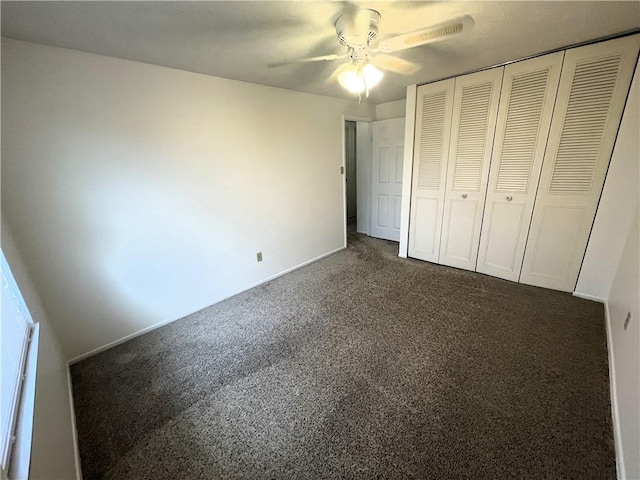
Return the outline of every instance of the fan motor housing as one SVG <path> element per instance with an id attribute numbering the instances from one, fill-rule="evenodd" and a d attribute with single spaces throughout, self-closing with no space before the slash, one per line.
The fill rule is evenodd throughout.
<path id="1" fill-rule="evenodd" d="M 358 47 L 367 46 L 371 42 L 377 38 L 379 25 L 381 16 L 377 11 L 369 9 L 362 9 L 355 16 L 345 15 L 340 16 L 336 21 L 335 25 L 339 43 L 344 46 L 351 47 Z"/>

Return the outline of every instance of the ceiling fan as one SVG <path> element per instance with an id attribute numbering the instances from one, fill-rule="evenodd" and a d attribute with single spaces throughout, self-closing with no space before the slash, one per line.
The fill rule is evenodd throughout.
<path id="1" fill-rule="evenodd" d="M 350 58 L 347 62 L 338 66 L 325 82 L 332 82 L 336 80 L 347 90 L 360 96 L 364 93 L 368 96 L 370 89 L 379 83 L 383 76 L 381 69 L 403 75 L 411 75 L 423 67 L 418 64 L 389 54 L 449 38 L 459 34 L 473 25 L 472 17 L 465 15 L 418 30 L 399 35 L 376 42 L 381 16 L 379 12 L 371 9 L 361 9 L 353 13 L 345 13 L 336 18 L 335 27 L 339 44 L 346 48 L 346 52 L 299 59 L 292 61 L 270 64 L 269 67 L 278 67 L 290 64 L 340 60 Z"/>

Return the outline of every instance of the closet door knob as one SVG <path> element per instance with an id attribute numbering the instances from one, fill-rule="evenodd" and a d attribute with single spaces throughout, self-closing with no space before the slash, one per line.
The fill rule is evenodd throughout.
<path id="1" fill-rule="evenodd" d="M 465 192 L 463 195 L 462 193 L 462 198 L 465 199 L 467 198 L 467 194 Z"/>
<path id="2" fill-rule="evenodd" d="M 513 197 L 511 196 L 507 196 L 506 199 L 508 201 L 512 201 Z"/>

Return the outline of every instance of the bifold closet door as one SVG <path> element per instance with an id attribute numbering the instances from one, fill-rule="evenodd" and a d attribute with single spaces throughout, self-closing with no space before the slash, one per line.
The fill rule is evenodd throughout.
<path id="1" fill-rule="evenodd" d="M 450 151 L 446 182 L 439 263 L 469 270 L 475 270 L 488 175 L 502 80 L 504 68 L 500 67 L 456 78 L 451 132 Z"/>
<path id="2" fill-rule="evenodd" d="M 438 262 L 447 162 L 449 151 L 449 144 L 455 79 L 450 79 L 418 87 L 417 92 L 416 118 L 414 152 L 408 250 L 408 255 L 414 258 L 434 262 Z"/>
<path id="3" fill-rule="evenodd" d="M 553 117 L 520 278 L 520 282 L 565 291 L 574 290 L 604 181 L 640 47 L 640 36 L 636 35 L 572 49 L 566 51 Z M 621 204 L 620 208 L 630 208 Z"/>
<path id="4" fill-rule="evenodd" d="M 505 68 L 482 226 L 478 259 L 476 271 L 514 281 L 519 279 L 544 153 L 549 131 L 561 71 L 564 51 L 508 65 Z"/>

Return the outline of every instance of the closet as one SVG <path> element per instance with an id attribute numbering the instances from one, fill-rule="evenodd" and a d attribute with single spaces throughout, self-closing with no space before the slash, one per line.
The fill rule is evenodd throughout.
<path id="1" fill-rule="evenodd" d="M 569 50 L 566 54 L 544 160 L 520 281 L 528 284 L 568 291 L 574 290 L 598 204 L 637 59 L 640 35 Z"/>
<path id="2" fill-rule="evenodd" d="M 408 250 L 411 257 L 483 273 L 523 283 L 573 292 L 589 236 L 640 47 L 640 34 L 545 55 L 476 73 L 418 87 L 417 94 Z"/>
<path id="3" fill-rule="evenodd" d="M 479 244 L 479 255 L 476 271 L 514 281 L 518 281 L 531 218 L 561 70 L 564 52 L 560 52 L 508 65 L 505 70 L 491 164 L 481 237 Z"/>

